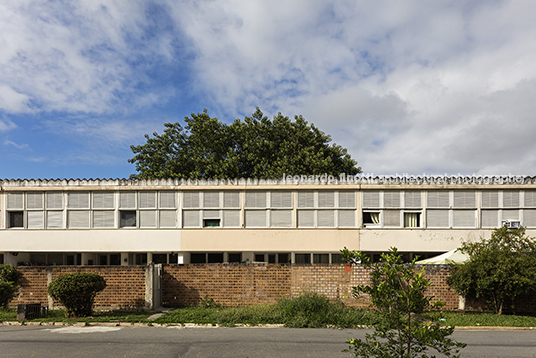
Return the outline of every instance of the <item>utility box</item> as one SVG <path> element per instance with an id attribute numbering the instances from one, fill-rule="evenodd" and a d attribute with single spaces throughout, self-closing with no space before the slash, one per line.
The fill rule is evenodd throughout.
<path id="1" fill-rule="evenodd" d="M 40 303 L 29 303 L 25 304 L 18 304 L 17 309 L 17 320 L 28 320 L 33 319 L 40 318 L 41 311 L 41 307 Z"/>

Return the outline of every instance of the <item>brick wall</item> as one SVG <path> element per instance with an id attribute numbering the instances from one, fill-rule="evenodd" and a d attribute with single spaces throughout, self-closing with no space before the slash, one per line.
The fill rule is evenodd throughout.
<path id="1" fill-rule="evenodd" d="M 19 285 L 19 295 L 10 304 L 15 305 L 19 303 L 39 303 L 42 305 L 50 305 L 46 289 L 49 282 L 62 274 L 78 272 L 87 272 L 98 273 L 106 280 L 107 286 L 104 290 L 96 295 L 95 302 L 95 307 L 99 307 L 115 309 L 144 308 L 145 302 L 145 266 L 123 266 L 109 267 L 101 266 L 83 267 L 61 266 L 55 266 L 51 267 L 16 267 L 20 274 Z"/>
<path id="2" fill-rule="evenodd" d="M 316 292 L 341 301 L 351 306 L 367 307 L 369 302 L 366 298 L 357 300 L 352 297 L 352 287 L 369 283 L 369 270 L 360 267 L 350 267 L 343 265 L 302 265 L 258 264 L 198 264 L 180 265 L 163 265 L 162 276 L 162 302 L 165 307 L 195 306 L 202 299 L 209 298 L 225 306 L 243 306 L 275 302 L 282 297 L 297 296 L 304 292 Z M 74 272 L 95 272 L 104 277 L 107 282 L 107 288 L 96 296 L 95 307 L 118 309 L 145 308 L 146 302 L 146 266 L 92 266 L 88 267 L 57 266 L 53 267 L 17 267 L 21 275 L 19 294 L 10 305 L 21 303 L 39 303 L 50 306 L 46 290 L 47 284 L 59 275 Z M 445 281 L 449 271 L 448 266 L 435 268 L 426 266 L 426 277 L 433 283 L 428 292 L 447 304 L 446 309 L 458 309 L 458 296 L 447 286 Z"/>
<path id="3" fill-rule="evenodd" d="M 196 305 L 200 300 L 208 297 L 221 304 L 228 306 L 235 306 L 250 305 L 276 302 L 281 297 L 289 295 L 290 289 L 290 275 L 292 266 L 274 264 L 270 265 L 254 264 L 249 265 L 235 264 L 189 264 L 187 265 L 165 265 L 163 272 L 163 305 L 173 307 Z"/>

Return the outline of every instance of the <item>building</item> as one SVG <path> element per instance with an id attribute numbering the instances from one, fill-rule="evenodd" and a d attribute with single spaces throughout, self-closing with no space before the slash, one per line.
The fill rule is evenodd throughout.
<path id="1" fill-rule="evenodd" d="M 529 237 L 536 235 L 536 177 L 520 176 L 375 176 L 335 177 L 324 176 L 287 176 L 281 179 L 265 180 L 242 179 L 224 180 L 144 180 L 126 179 L 0 180 L 0 262 L 24 265 L 133 265 L 149 263 L 261 262 L 278 263 L 340 263 L 339 250 L 344 247 L 368 252 L 374 257 L 394 246 L 409 259 L 416 255 L 426 258 L 458 247 L 462 241 L 491 236 L 491 229 L 506 224 L 513 227 L 526 226 Z"/>

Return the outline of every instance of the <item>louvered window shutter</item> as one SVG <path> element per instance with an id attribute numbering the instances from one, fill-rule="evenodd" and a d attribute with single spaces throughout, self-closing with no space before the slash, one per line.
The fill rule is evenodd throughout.
<path id="1" fill-rule="evenodd" d="M 271 213 L 271 227 L 285 228 L 292 227 L 293 217 L 293 211 L 291 210 L 272 210 Z"/>
<path id="2" fill-rule="evenodd" d="M 536 210 L 534 209 L 527 209 L 529 210 L 524 210 L 523 215 L 523 226 L 532 227 L 536 227 Z"/>
<path id="3" fill-rule="evenodd" d="M 395 227 L 400 227 L 401 225 L 401 221 L 400 210 L 384 210 L 383 212 L 384 226 Z"/>
<path id="4" fill-rule="evenodd" d="M 454 210 L 453 213 L 453 227 L 458 228 L 475 228 L 476 226 L 476 211 L 472 210 Z"/>
<path id="5" fill-rule="evenodd" d="M 134 192 L 121 192 L 120 195 L 120 208 L 123 209 L 135 209 L 136 207 L 136 193 Z"/>
<path id="6" fill-rule="evenodd" d="M 183 227 L 188 228 L 196 228 L 200 226 L 200 215 L 199 211 L 183 211 Z"/>
<path id="7" fill-rule="evenodd" d="M 449 211 L 447 210 L 427 210 L 427 227 L 438 228 L 448 228 L 449 226 Z"/>
<path id="8" fill-rule="evenodd" d="M 240 227 L 240 211 L 238 210 L 224 210 L 223 213 L 223 226 L 226 227 Z"/>
<path id="9" fill-rule="evenodd" d="M 42 211 L 28 211 L 27 214 L 27 225 L 29 229 L 43 229 L 44 227 L 44 212 Z"/>
<path id="10" fill-rule="evenodd" d="M 72 192 L 68 193 L 68 207 L 71 208 L 89 209 L 89 192 Z"/>
<path id="11" fill-rule="evenodd" d="M 93 226 L 96 228 L 111 228 L 115 227 L 115 215 L 114 211 L 93 211 Z"/>
<path id="12" fill-rule="evenodd" d="M 379 208 L 380 206 L 380 192 L 378 191 L 364 191 L 363 194 L 363 207 L 366 208 Z"/>
<path id="13" fill-rule="evenodd" d="M 421 208 L 422 206 L 421 200 L 422 196 L 421 191 L 418 191 L 414 190 L 412 191 L 405 191 L 404 194 L 405 207 L 408 208 Z"/>
<path id="14" fill-rule="evenodd" d="M 159 213 L 159 226 L 163 228 L 172 228 L 176 227 L 177 220 L 176 211 L 168 210 L 161 210 Z"/>
<path id="15" fill-rule="evenodd" d="M 155 209 L 156 207 L 156 192 L 148 191 L 143 191 L 139 193 L 139 201 L 140 199 L 139 206 L 140 208 Z"/>
<path id="16" fill-rule="evenodd" d="M 301 208 L 313 208 L 314 206 L 314 192 L 312 191 L 299 191 L 298 194 L 298 207 Z"/>
<path id="17" fill-rule="evenodd" d="M 356 192 L 354 191 L 339 191 L 339 204 L 338 206 L 342 208 L 355 208 L 356 206 Z"/>
<path id="18" fill-rule="evenodd" d="M 217 191 L 206 191 L 205 190 L 204 195 L 203 207 L 208 208 L 219 208 L 220 206 L 220 193 Z"/>
<path id="19" fill-rule="evenodd" d="M 313 210 L 299 210 L 298 213 L 298 227 L 308 228 L 313 227 L 314 227 L 314 217 L 315 211 Z"/>
<path id="20" fill-rule="evenodd" d="M 114 201 L 114 195 L 116 195 L 112 192 L 94 192 L 92 193 L 93 199 L 93 208 L 96 209 L 113 209 L 115 208 Z"/>
<path id="21" fill-rule="evenodd" d="M 497 208 L 499 207 L 499 203 L 498 196 L 499 198 L 498 191 L 494 190 L 484 190 L 486 191 L 482 191 L 482 207 L 485 208 Z"/>
<path id="22" fill-rule="evenodd" d="M 335 210 L 318 210 L 317 213 L 318 227 L 334 227 L 335 225 Z"/>
<path id="23" fill-rule="evenodd" d="M 90 218 L 89 211 L 69 211 L 68 216 L 68 227 L 71 228 L 89 228 L 90 221 L 89 218 Z"/>
<path id="24" fill-rule="evenodd" d="M 287 208 L 292 207 L 292 192 L 290 191 L 272 191 L 270 195 L 271 195 L 271 207 L 276 208 Z"/>
<path id="25" fill-rule="evenodd" d="M 476 207 L 476 192 L 474 191 L 458 190 L 454 191 L 454 207 L 457 208 L 472 208 Z"/>
<path id="26" fill-rule="evenodd" d="M 245 204 L 246 208 L 266 208 L 266 191 L 249 191 L 247 192 L 246 193 L 246 199 L 245 197 L 246 202 Z"/>
<path id="27" fill-rule="evenodd" d="M 389 208 L 399 208 L 400 206 L 400 191 L 393 191 L 389 190 L 384 192 L 384 207 Z"/>
<path id="28" fill-rule="evenodd" d="M 507 190 L 503 191 L 503 207 L 519 207 L 519 201 L 520 203 L 519 196 L 519 191 L 505 191 Z"/>
<path id="29" fill-rule="evenodd" d="M 63 209 L 63 193 L 61 192 L 47 192 L 46 195 L 46 208 L 49 209 Z"/>
<path id="30" fill-rule="evenodd" d="M 499 210 L 482 210 L 481 213 L 481 218 L 482 222 L 481 224 L 483 228 L 495 228 L 499 226 L 498 219 Z"/>
<path id="31" fill-rule="evenodd" d="M 150 210 L 140 210 L 139 213 L 140 227 L 145 228 L 155 228 L 156 226 L 156 211 Z"/>
<path id="32" fill-rule="evenodd" d="M 160 191 L 159 194 L 159 208 L 165 208 L 172 209 L 176 208 L 175 197 L 175 192 L 171 191 Z"/>
<path id="33" fill-rule="evenodd" d="M 335 207 L 335 192 L 333 191 L 319 191 L 318 194 L 318 207 L 323 208 L 330 208 Z"/>
<path id="34" fill-rule="evenodd" d="M 449 191 L 447 190 L 442 190 L 440 191 L 428 191 L 427 196 L 427 206 L 431 208 L 442 208 L 449 207 Z"/>
<path id="35" fill-rule="evenodd" d="M 64 228 L 63 227 L 63 212 L 61 211 L 47 211 L 47 228 L 54 229 Z"/>
<path id="36" fill-rule="evenodd" d="M 246 227 L 265 227 L 267 226 L 266 219 L 266 211 L 262 210 L 246 210 L 245 213 L 245 221 Z"/>
<path id="37" fill-rule="evenodd" d="M 224 194 L 224 207 L 227 208 L 240 208 L 240 193 L 237 191 L 225 191 Z"/>
<path id="38" fill-rule="evenodd" d="M 43 193 L 39 192 L 39 193 L 30 192 L 26 194 L 27 205 L 27 209 L 43 209 Z"/>
<path id="39" fill-rule="evenodd" d="M 519 215 L 519 210 L 503 210 L 502 213 L 502 220 L 515 220 L 513 221 L 519 220 L 520 216 Z"/>
<path id="40" fill-rule="evenodd" d="M 536 207 L 536 191 L 534 190 L 525 190 L 524 195 L 524 207 Z"/>
<path id="41" fill-rule="evenodd" d="M 200 192 L 198 191 L 186 191 L 188 192 L 183 192 L 183 207 L 186 208 L 197 208 L 200 206 L 199 203 L 199 196 Z"/>
<path id="42" fill-rule="evenodd" d="M 7 209 L 17 209 L 21 210 L 24 209 L 23 204 L 24 193 L 8 193 L 7 196 Z"/>
<path id="43" fill-rule="evenodd" d="M 338 226 L 341 227 L 355 227 L 356 225 L 356 211 L 354 210 L 339 210 L 338 213 Z"/>

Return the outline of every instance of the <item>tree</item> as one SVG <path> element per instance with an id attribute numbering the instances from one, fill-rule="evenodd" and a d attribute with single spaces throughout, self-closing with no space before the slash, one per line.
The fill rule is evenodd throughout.
<path id="1" fill-rule="evenodd" d="M 361 285 L 353 288 L 353 294 L 357 299 L 365 295 L 369 297 L 371 304 L 377 311 L 379 316 L 378 323 L 374 325 L 374 333 L 366 335 L 365 340 L 351 338 L 347 341 L 350 345 L 348 351 L 356 357 L 406 358 L 419 357 L 427 357 L 426 351 L 431 348 L 448 357 L 458 357 L 457 352 L 466 345 L 455 341 L 447 337 L 453 333 L 454 327 L 445 327 L 436 322 L 425 321 L 422 317 L 417 315 L 430 307 L 431 297 L 425 295 L 425 289 L 431 285 L 424 275 L 424 269 L 417 271 L 415 267 L 416 258 L 410 264 L 404 264 L 396 248 L 391 248 L 389 253 L 381 255 L 380 262 L 372 264 L 368 255 L 345 248 L 341 252 L 344 260 L 353 264 L 361 264 L 365 267 L 371 269 L 369 285 Z"/>
<path id="2" fill-rule="evenodd" d="M 144 145 L 130 146 L 135 156 L 127 161 L 135 164 L 137 173 L 130 176 L 137 179 L 167 178 L 280 178 L 284 175 L 318 175 L 325 174 L 337 176 L 342 173 L 354 175 L 360 173 L 361 169 L 344 148 L 331 142 L 331 137 L 306 121 L 302 116 L 297 116 L 292 120 L 279 113 L 270 121 L 258 108 L 251 117 L 245 117 L 244 121 L 236 120 L 230 125 L 221 122 L 216 118 L 211 118 L 206 111 L 185 118 L 186 127 L 182 127 L 179 123 L 164 123 L 165 129 L 163 134 L 153 133 L 153 137 L 145 135 L 147 141 Z"/>
<path id="3" fill-rule="evenodd" d="M 6 307 L 11 300 L 15 297 L 15 294 L 18 289 L 16 285 L 19 275 L 18 271 L 10 264 L 0 264 L 0 307 Z"/>
<path id="4" fill-rule="evenodd" d="M 48 285 L 47 290 L 51 297 L 63 304 L 66 309 L 67 316 L 74 316 L 79 317 L 91 315 L 95 297 L 97 293 L 103 290 L 106 286 L 106 282 L 103 277 L 95 273 L 71 273 L 58 276 Z"/>
<path id="5" fill-rule="evenodd" d="M 477 241 L 463 243 L 460 250 L 469 255 L 469 260 L 462 265 L 453 265 L 451 274 L 446 281 L 457 293 L 485 299 L 494 309 L 496 314 L 502 314 L 505 303 L 509 302 L 513 305 L 517 296 L 536 292 L 536 243 L 534 239 L 526 236 L 524 228 L 518 229 L 510 229 L 504 226 L 493 231 L 490 240 L 481 239 Z"/>

